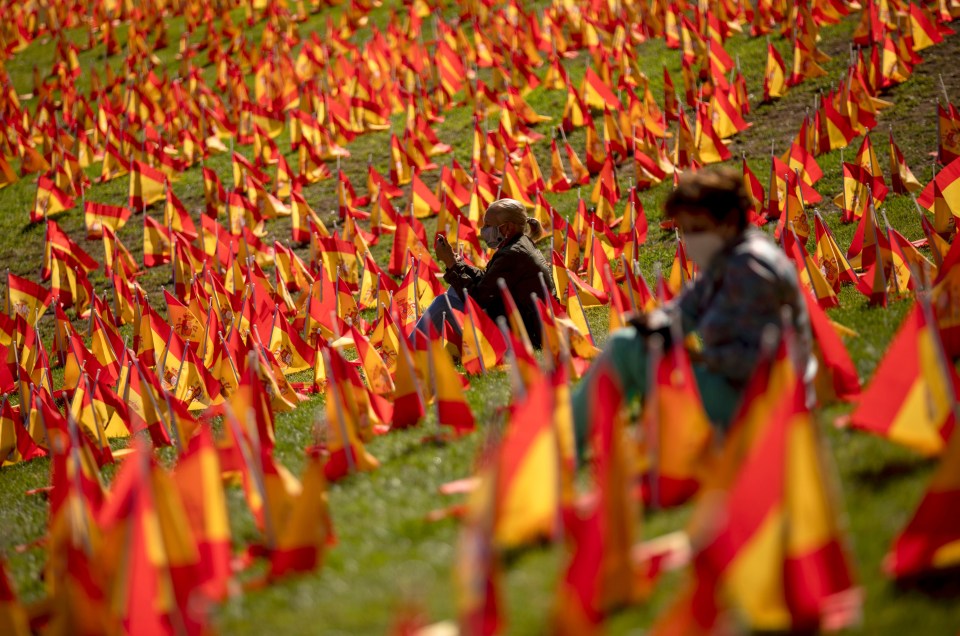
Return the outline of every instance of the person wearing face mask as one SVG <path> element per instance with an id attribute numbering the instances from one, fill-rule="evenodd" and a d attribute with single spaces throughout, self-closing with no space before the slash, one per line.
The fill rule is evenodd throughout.
<path id="1" fill-rule="evenodd" d="M 544 300 L 544 282 L 550 295 L 556 297 L 555 287 L 550 266 L 534 242 L 543 235 L 543 228 L 536 219 L 527 217 L 524 205 L 514 199 L 500 199 L 491 204 L 485 212 L 480 235 L 488 247 L 496 250 L 484 270 L 462 262 L 442 234 L 438 234 L 435 245 L 436 256 L 446 267 L 444 279 L 450 286 L 448 292 L 434 300 L 421 317 L 416 326 L 418 331 L 425 334 L 429 322 L 438 330 L 442 327 L 444 313 L 455 332 L 459 330 L 452 318 L 452 310 L 463 311 L 466 293 L 470 295 L 492 320 L 506 315 L 498 280 L 503 279 L 515 302 L 533 346 L 539 349 L 541 344 L 539 316 L 531 293 Z"/>
<path id="2" fill-rule="evenodd" d="M 646 393 L 648 378 L 648 337 L 656 332 L 682 346 L 679 336 L 696 332 L 702 343 L 700 351 L 689 351 L 695 376 L 707 415 L 718 431 L 726 431 L 760 356 L 764 333 L 783 326 L 784 317 L 789 315 L 795 343 L 793 350 L 797 366 L 809 383 L 817 367 L 812 356 L 809 320 L 796 270 L 784 252 L 760 230 L 747 223 L 752 204 L 739 171 L 725 166 L 684 175 L 665 203 L 665 214 L 679 226 L 688 256 L 699 268 L 699 275 L 681 294 L 659 309 L 634 317 L 628 326 L 611 335 L 609 342 L 573 393 L 573 411 L 578 447 L 584 448 L 588 433 L 594 384 L 604 371 L 610 372 L 618 379 L 626 401 Z"/>

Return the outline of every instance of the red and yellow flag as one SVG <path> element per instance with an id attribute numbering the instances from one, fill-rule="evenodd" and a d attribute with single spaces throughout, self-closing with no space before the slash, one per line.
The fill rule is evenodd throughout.
<path id="1" fill-rule="evenodd" d="M 896 578 L 915 576 L 929 571 L 954 567 L 960 562 L 960 517 L 956 513 L 960 500 L 960 435 L 954 432 L 925 493 L 911 519 L 895 540 L 884 561 L 884 569 L 887 574 Z"/>
<path id="2" fill-rule="evenodd" d="M 850 423 L 852 427 L 878 435 L 927 455 L 940 454 L 954 429 L 954 408 L 956 389 L 960 381 L 950 365 L 944 363 L 935 325 L 929 325 L 918 303 L 905 319 L 886 352 L 869 384 L 861 395 L 859 406 L 851 416 Z"/>

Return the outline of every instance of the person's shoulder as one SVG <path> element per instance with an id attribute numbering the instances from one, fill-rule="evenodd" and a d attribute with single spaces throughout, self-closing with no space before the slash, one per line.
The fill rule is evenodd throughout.
<path id="1" fill-rule="evenodd" d="M 782 249 L 765 233 L 758 229 L 750 228 L 744 232 L 743 240 L 736 245 L 729 258 L 729 269 L 744 272 L 752 272 L 765 278 L 785 276 L 790 270 L 791 262 Z"/>
<path id="2" fill-rule="evenodd" d="M 532 240 L 526 235 L 521 235 L 519 239 L 513 242 L 505 248 L 504 252 L 514 255 L 531 255 L 536 251 L 538 251 Z"/>

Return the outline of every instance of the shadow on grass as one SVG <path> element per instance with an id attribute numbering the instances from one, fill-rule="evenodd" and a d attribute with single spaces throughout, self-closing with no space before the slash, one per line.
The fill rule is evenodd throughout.
<path id="1" fill-rule="evenodd" d="M 882 464 L 872 464 L 851 470 L 850 478 L 862 485 L 877 485 L 905 478 L 929 469 L 931 460 L 920 457 L 905 457 L 887 461 Z"/>
<path id="2" fill-rule="evenodd" d="M 913 577 L 902 579 L 895 582 L 894 587 L 897 591 L 903 593 L 908 592 L 925 596 L 932 600 L 939 600 L 937 601 L 960 599 L 960 565 Z"/>

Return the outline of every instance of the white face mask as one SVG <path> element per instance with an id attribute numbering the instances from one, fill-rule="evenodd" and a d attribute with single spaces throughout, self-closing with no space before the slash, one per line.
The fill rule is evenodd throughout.
<path id="1" fill-rule="evenodd" d="M 684 242 L 688 258 L 701 268 L 708 266 L 715 256 L 721 251 L 725 244 L 725 239 L 714 232 L 702 231 L 696 232 L 688 232 L 684 234 Z"/>
<path id="2" fill-rule="evenodd" d="M 501 234 L 498 226 L 487 226 L 480 229 L 480 236 L 487 245 L 488 247 L 496 249 L 502 241 L 503 238 Z"/>

